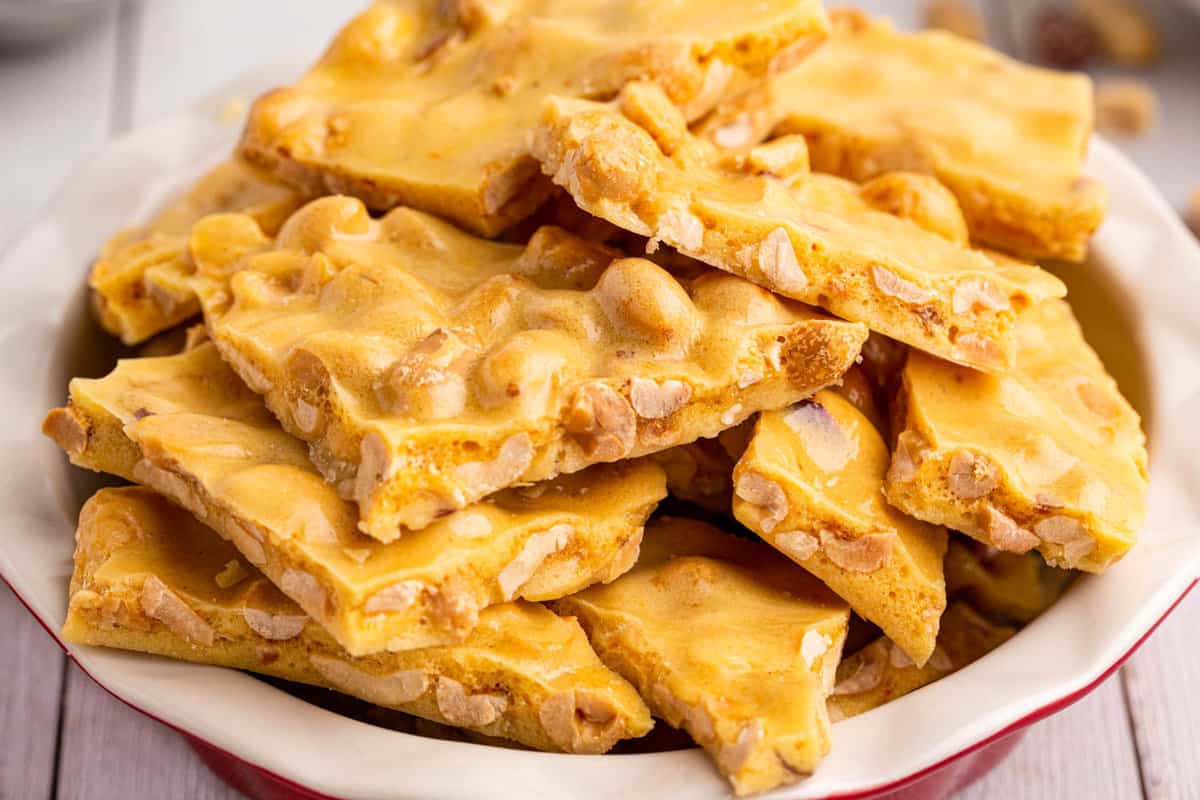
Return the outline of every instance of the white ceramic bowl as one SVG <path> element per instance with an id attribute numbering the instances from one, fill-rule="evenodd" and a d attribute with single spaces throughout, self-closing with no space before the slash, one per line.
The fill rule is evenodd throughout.
<path id="1" fill-rule="evenodd" d="M 1195 465 L 1200 446 L 1200 249 L 1148 181 L 1115 149 L 1098 140 L 1088 170 L 1109 184 L 1112 200 L 1108 219 L 1095 240 L 1097 264 L 1062 268 L 1086 329 L 1145 415 L 1151 438 L 1151 485 L 1148 520 L 1137 547 L 1105 576 L 1080 580 L 1058 604 L 995 652 L 946 679 L 835 727 L 833 752 L 812 778 L 774 794 L 780 798 L 874 797 L 921 780 L 920 797 L 941 796 L 1009 748 L 1002 737 L 1080 697 L 1109 675 L 1179 600 L 1200 574 L 1200 483 Z M 0 263 L 0 434 L 0 573 L 52 633 L 64 622 L 75 515 L 97 479 L 71 467 L 37 431 L 45 409 L 63 402 L 70 375 L 105 373 L 110 367 L 114 347 L 87 318 L 84 274 L 99 245 L 114 229 L 144 214 L 166 194 L 230 150 L 238 126 L 218 121 L 219 100 L 113 142 L 87 162 Z M 421 798 L 536 797 L 726 797 L 728 790 L 698 750 L 619 756 L 564 756 L 421 738 L 360 723 L 306 703 L 245 674 L 136 654 L 70 645 L 66 650 L 93 678 L 122 700 L 191 736 L 219 771 L 259 797 Z M 222 96 L 248 95 L 273 81 L 259 74 L 225 91 Z"/>

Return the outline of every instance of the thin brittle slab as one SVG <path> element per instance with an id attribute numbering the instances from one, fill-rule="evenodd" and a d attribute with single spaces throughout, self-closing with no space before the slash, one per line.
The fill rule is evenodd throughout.
<path id="1" fill-rule="evenodd" d="M 1031 264 L 969 248 L 957 203 L 933 178 L 909 173 L 891 173 L 861 187 L 837 177 L 810 172 L 803 137 L 786 137 L 738 155 L 725 154 L 687 131 L 684 120 L 662 92 L 651 84 L 631 83 L 612 104 L 557 98 L 549 101 L 532 150 L 555 183 L 567 189 L 581 208 L 632 232 L 651 237 L 651 248 L 661 241 L 694 258 L 750 280 L 784 296 L 821 307 L 898 340 L 958 362 L 993 371 L 1004 371 L 1013 361 L 1015 323 L 1029 308 L 1066 292 L 1061 281 Z"/>
<path id="2" fill-rule="evenodd" d="M 489 607 L 467 640 L 456 645 L 354 658 L 224 541 L 183 510 L 145 488 L 101 489 L 84 507 L 80 517 L 69 605 L 63 635 L 68 641 L 133 650 L 267 674 L 292 681 L 336 689 L 375 704 L 545 750 L 578 753 L 603 753 L 620 739 L 644 735 L 652 725 L 649 712 L 630 685 L 600 662 L 577 623 L 558 617 L 540 605 L 520 602 Z"/>
<path id="3" fill-rule="evenodd" d="M 764 791 L 810 774 L 831 745 L 825 699 L 831 688 L 847 630 L 849 609 L 824 586 L 761 543 L 734 537 L 695 520 L 662 517 L 649 525 L 640 559 L 630 572 L 605 587 L 594 587 L 554 603 L 557 612 L 577 616 L 602 660 L 632 682 L 660 718 L 687 731 L 707 752 L 740 795 Z"/>
<path id="4" fill-rule="evenodd" d="M 1057 601 L 1078 574 L 1050 566 L 1035 552 L 1019 553 L 1006 552 L 962 536 L 954 536 L 950 542 L 944 563 L 947 591 L 951 597 L 963 599 L 990 618 L 1021 624 L 1030 622 Z"/>
<path id="5" fill-rule="evenodd" d="M 939 620 L 947 602 L 942 563 L 948 537 L 945 530 L 902 514 L 887 504 L 881 491 L 891 457 L 885 441 L 866 416 L 841 395 L 827 389 L 789 409 L 761 413 L 749 443 L 734 472 L 734 516 L 778 550 L 813 574 L 849 603 L 857 613 L 877 625 L 918 664 L 924 664 L 935 649 Z"/>
<path id="6" fill-rule="evenodd" d="M 147 225 L 120 232 L 105 244 L 89 275 L 92 303 L 97 318 L 103 327 L 128 345 L 135 345 L 200 313 L 200 305 L 188 278 L 194 271 L 186 251 L 191 224 L 208 214 L 237 211 L 253 217 L 263 230 L 273 234 L 287 217 L 301 205 L 302 197 L 295 191 L 235 159 L 213 168 L 185 192 L 173 199 Z"/>
<path id="7" fill-rule="evenodd" d="M 742 280 L 711 270 L 693 279 L 678 279 L 648 260 L 629 258 L 554 228 L 541 228 L 526 247 L 483 241 L 419 212 L 399 208 L 375 222 L 356 199 L 331 197 L 309 203 L 286 224 L 271 250 L 226 263 L 225 255 L 250 239 L 251 222 L 232 214 L 213 218 L 193 231 L 192 252 L 204 275 L 234 273 L 227 286 L 205 294 L 205 313 L 210 332 L 226 360 L 265 400 L 289 432 L 310 442 L 313 462 L 346 498 L 358 501 L 364 532 L 386 542 L 510 485 L 542 480 L 599 463 L 638 457 L 731 428 L 759 409 L 787 405 L 837 380 L 855 360 L 867 332 L 863 326 L 827 318 Z"/>
<path id="8" fill-rule="evenodd" d="M 866 712 L 912 692 L 976 661 L 1015 635 L 1016 628 L 991 622 L 965 602 L 952 602 L 943 616 L 937 646 L 929 660 L 920 666 L 909 659 L 905 651 L 885 637 L 881 637 L 844 659 L 838 667 L 836 684 L 828 702 L 829 715 L 834 722 Z"/>
<path id="9" fill-rule="evenodd" d="M 236 379 L 210 343 L 175 357 L 125 360 L 105 379 L 72 381 L 70 407 L 50 412 L 46 428 L 77 465 L 108 472 L 151 486 L 215 528 L 354 655 L 455 643 L 468 636 L 487 607 L 517 598 L 540 600 L 560 597 L 598 581 L 611 580 L 633 565 L 646 518 L 665 493 L 664 476 L 656 465 L 636 461 L 598 467 L 544 484 L 503 492 L 389 544 L 381 543 L 357 531 L 357 509 L 324 482 L 308 460 L 304 444 L 282 431 L 258 398 Z"/>
<path id="10" fill-rule="evenodd" d="M 834 13 L 834 35 L 811 57 L 773 83 L 767 115 L 777 136 L 801 133 L 808 141 L 812 168 L 858 181 L 870 180 L 889 171 L 906 170 L 934 174 L 958 199 L 974 240 L 1028 258 L 1084 259 L 1089 236 L 1098 228 L 1106 209 L 1106 192 L 1100 183 L 1081 174 L 1093 120 L 1092 86 L 1086 75 L 1038 68 L 1017 62 L 990 48 L 938 31 L 899 33 L 887 22 L 844 11 Z M 733 143 L 736 131 L 757 128 L 753 109 L 746 117 L 736 116 L 713 133 Z"/>
<path id="11" fill-rule="evenodd" d="M 1066 301 L 1042 304 L 1021 323 L 1017 368 L 1008 376 L 991 376 L 965 369 L 913 350 L 907 357 L 896 414 L 898 437 L 885 488 L 889 502 L 913 516 L 960 531 L 999 549 L 1021 553 L 1037 548 L 1052 566 L 1102 573 L 1133 545 L 1144 516 L 1147 485 L 1147 452 L 1139 418 L 1086 341 Z"/>
<path id="12" fill-rule="evenodd" d="M 528 153 L 528 139 L 545 98 L 552 94 L 588 97 L 613 96 L 628 79 L 658 80 L 693 117 L 704 113 L 721 98 L 736 67 L 756 75 L 790 64 L 824 37 L 828 23 L 818 0 L 758 0 L 753 14 L 719 0 L 678 3 L 648 3 L 643 0 L 507 0 L 496 4 L 473 0 L 396 0 L 376 3 L 342 30 L 320 62 L 294 86 L 268 93 L 252 108 L 241 146 L 242 155 L 313 194 L 353 194 L 378 211 L 404 205 L 442 215 L 479 234 L 491 236 L 534 211 L 549 190 Z"/>

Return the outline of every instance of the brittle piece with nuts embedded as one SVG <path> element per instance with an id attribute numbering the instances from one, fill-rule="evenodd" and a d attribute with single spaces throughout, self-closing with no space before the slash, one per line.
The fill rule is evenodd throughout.
<path id="1" fill-rule="evenodd" d="M 694 504 L 708 511 L 728 514 L 731 507 L 733 470 L 737 460 L 744 451 L 754 427 L 754 419 L 748 419 L 737 427 L 728 429 L 715 438 L 702 439 L 655 454 L 650 457 L 664 469 L 669 492 L 672 496 Z"/>
<path id="2" fill-rule="evenodd" d="M 663 242 L 683 253 L 796 300 L 821 307 L 898 340 L 978 368 L 1003 371 L 1012 363 L 1013 325 L 1029 307 L 1066 292 L 1062 282 L 1033 265 L 971 249 L 963 240 L 965 230 L 956 202 L 936 180 L 922 174 L 889 174 L 861 187 L 834 176 L 809 172 L 807 147 L 802 136 L 783 137 L 744 152 L 726 153 L 687 132 L 682 118 L 653 84 L 632 83 L 610 104 L 562 98 L 551 99 L 532 147 L 544 170 L 587 211 L 635 233 L 650 237 L 649 250 Z"/>
<path id="3" fill-rule="evenodd" d="M 544 750 L 574 753 L 604 753 L 620 739 L 644 735 L 653 725 L 648 710 L 631 685 L 599 661 L 579 625 L 530 602 L 505 603 L 485 609 L 472 633 L 461 644 L 352 658 L 330 635 L 225 542 L 186 512 L 146 488 L 102 489 L 86 503 L 80 515 L 67 618 L 62 633 L 67 641 L 152 653 L 198 663 L 230 667 L 337 690 L 375 704 Z M 219 580 L 233 564 L 241 577 L 232 583 Z"/>
<path id="4" fill-rule="evenodd" d="M 954 536 L 950 542 L 944 563 L 947 592 L 951 597 L 964 599 L 977 609 L 992 618 L 1022 624 L 1027 623 L 1038 616 L 1059 598 L 1077 574 L 1050 566 L 1035 552 L 1019 553 L 1007 552 L 964 537 Z"/>
<path id="5" fill-rule="evenodd" d="M 993 623 L 964 602 L 952 602 L 943 615 L 937 645 L 928 661 L 921 665 L 914 664 L 904 650 L 886 637 L 881 637 L 857 652 L 845 657 L 838 668 L 836 684 L 828 701 L 828 709 L 831 719 L 835 722 L 869 711 L 927 685 L 977 660 L 1008 640 L 1017 632 L 1015 628 Z"/>
<path id="6" fill-rule="evenodd" d="M 1152 87 L 1143 81 L 1132 79 L 1108 81 L 1100 85 L 1096 92 L 1096 123 L 1099 130 L 1106 133 L 1132 137 L 1140 136 L 1156 124 L 1158 113 L 1158 99 Z"/>
<path id="7" fill-rule="evenodd" d="M 1028 258 L 1054 257 L 1077 261 L 1085 256 L 1088 238 L 1103 220 L 1107 197 L 1102 185 L 1081 173 L 1093 117 L 1090 80 L 1084 75 L 1063 73 L 1022 64 L 979 44 L 943 32 L 901 33 L 884 21 L 845 11 L 834 13 L 834 32 L 829 41 L 796 68 L 774 80 L 774 136 L 803 135 L 808 143 L 812 168 L 862 182 L 899 169 L 933 174 L 957 197 L 974 241 Z"/>
<path id="8" fill-rule="evenodd" d="M 901 514 L 886 503 L 881 492 L 890 457 L 886 443 L 867 417 L 847 399 L 829 389 L 788 409 L 761 413 L 748 446 L 734 470 L 734 516 L 772 546 L 813 574 L 849 603 L 858 614 L 877 625 L 918 664 L 924 664 L 933 651 L 947 594 L 942 568 L 947 536 L 945 530 Z"/>
<path id="9" fill-rule="evenodd" d="M 128 345 L 137 344 L 198 314 L 201 306 L 189 279 L 194 270 L 187 253 L 188 235 L 193 222 L 212 213 L 239 211 L 253 217 L 264 231 L 273 234 L 302 201 L 301 194 L 236 160 L 216 166 L 185 192 L 168 203 L 147 225 L 118 233 L 105 244 L 88 277 L 93 308 L 100 325 Z"/>
<path id="10" fill-rule="evenodd" d="M 904 369 L 896 418 L 898 436 L 885 486 L 888 502 L 913 516 L 963 532 L 1001 550 L 1023 553 L 1036 548 L 1052 566 L 1100 573 L 1126 553 L 1135 540 L 1146 510 L 1147 455 L 1139 418 L 1088 344 L 1065 300 L 1042 305 L 1021 322 L 1017 368 L 1007 376 L 982 375 L 912 350 Z"/>
<path id="11" fill-rule="evenodd" d="M 512 0 L 497 4 L 424 0 L 386 0 L 374 4 L 344 28 L 318 64 L 295 85 L 265 94 L 252 108 L 241 145 L 242 156 L 313 194 L 343 193 L 357 196 L 376 211 L 405 205 L 441 215 L 481 235 L 492 236 L 535 210 L 549 189 L 527 151 L 527 141 L 545 98 L 552 94 L 611 97 L 630 78 L 657 80 L 693 119 L 719 102 L 737 68 L 760 77 L 793 61 L 824 38 L 828 24 L 819 0 L 759 0 L 752 14 L 722 0 L 701 0 L 666 5 L 635 0 Z"/>
<path id="12" fill-rule="evenodd" d="M 645 519 L 665 493 L 664 477 L 659 467 L 639 460 L 600 466 L 549 482 L 503 492 L 386 545 L 357 531 L 358 511 L 323 480 L 309 461 L 303 443 L 285 433 L 252 392 L 223 364 L 211 343 L 174 357 L 125 360 L 105 379 L 72 381 L 70 406 L 50 412 L 46 429 L 79 466 L 106 471 L 152 487 L 212 526 L 354 655 L 455 643 L 469 635 L 487 607 L 518 598 L 538 600 L 560 597 L 596 582 L 613 579 L 634 564 Z"/>
<path id="13" fill-rule="evenodd" d="M 986 24 L 980 11 L 968 0 L 928 0 L 924 8 L 924 27 L 945 31 L 961 37 L 979 42 L 986 42 L 988 38 Z"/>
<path id="14" fill-rule="evenodd" d="M 604 587 L 593 587 L 553 604 L 557 612 L 577 616 L 602 661 L 633 682 L 658 718 L 687 731 L 705 750 L 740 795 L 762 791 L 797 780 L 812 771 L 831 746 L 825 698 L 831 688 L 847 630 L 849 609 L 821 584 L 763 544 L 729 535 L 695 520 L 662 517 L 649 525 L 639 561 L 630 572 Z"/>
<path id="15" fill-rule="evenodd" d="M 325 477 L 359 505 L 362 531 L 384 542 L 507 487 L 571 473 L 593 464 L 638 457 L 732 428 L 758 410 L 792 403 L 837 380 L 854 361 L 867 334 L 863 326 L 834 320 L 737 278 L 710 269 L 693 278 L 677 278 L 648 260 L 632 258 L 554 228 L 541 228 L 525 246 L 486 242 L 420 212 L 400 208 L 375 221 L 357 200 L 335 196 L 310 203 L 286 223 L 271 251 L 243 258 L 227 289 L 205 293 L 205 313 L 211 335 L 227 361 L 267 402 L 289 432 L 310 443 L 310 455 Z M 220 242 L 241 237 L 247 220 L 224 215 L 196 227 L 193 253 L 221 251 Z M 203 273 L 225 274 L 227 265 L 198 258 Z"/>
<path id="16" fill-rule="evenodd" d="M 1074 4 L 1094 34 L 1102 52 L 1118 63 L 1130 66 L 1144 66 L 1157 60 L 1161 52 L 1161 35 L 1152 13 L 1140 0 L 1075 0 Z"/>

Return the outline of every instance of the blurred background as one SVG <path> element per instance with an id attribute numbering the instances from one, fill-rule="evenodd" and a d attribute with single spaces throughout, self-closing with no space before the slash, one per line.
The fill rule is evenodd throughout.
<path id="1" fill-rule="evenodd" d="M 220 87 L 249 70 L 269 65 L 298 74 L 322 49 L 336 28 L 365 3 L 352 0 L 0 0 L 0 169 L 6 188 L 0 195 L 0 249 L 19 235 L 56 191 L 70 191 L 69 175 L 109 139 L 208 99 L 213 112 L 235 126 L 251 97 L 225 96 Z M 1200 0 L 869 0 L 858 5 L 894 19 L 901 28 L 941 27 L 979 39 L 1026 60 L 1062 68 L 1084 69 L 1095 77 L 1098 129 L 1136 161 L 1184 218 L 1200 231 Z M 232 798 L 240 796 L 213 777 L 174 733 L 122 706 L 66 661 L 55 645 L 6 588 L 0 590 L 0 800 L 56 798 Z M 1200 598 L 1193 597 L 1115 678 L 1077 705 L 1034 728 L 1007 763 L 961 795 L 965 799 L 1143 798 L 1156 800 L 1200 798 L 1200 674 L 1192 632 L 1200 622 Z"/>

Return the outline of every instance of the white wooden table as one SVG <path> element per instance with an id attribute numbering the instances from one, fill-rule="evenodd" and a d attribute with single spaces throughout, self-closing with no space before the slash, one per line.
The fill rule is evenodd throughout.
<path id="1" fill-rule="evenodd" d="M 332 29 L 362 3 L 325 0 L 156 0 L 144 3 L 126 0 L 82 35 L 49 50 L 0 53 L 0 167 L 5 189 L 0 195 L 0 247 L 14 239 L 76 166 L 111 136 L 182 108 L 256 64 L 298 62 L 320 52 Z M 234 798 L 239 796 L 209 773 L 174 733 L 116 702 L 72 665 L 7 589 L 0 586 L 0 800 L 145 798 Z M 963 793 L 962 798 L 1195 800 L 1200 797 L 1200 649 L 1194 633 L 1200 626 L 1200 591 L 1190 598 L 1118 675 L 1080 703 L 1033 728 L 1014 754 L 988 777 Z M 1158 131 L 1128 148 L 1178 208 L 1200 180 L 1200 50 L 1200 20 L 1163 5 L 1169 48 L 1181 57 L 1152 72 L 1167 114 Z M 912 24 L 916 3 L 878 0 L 864 4 Z"/>

